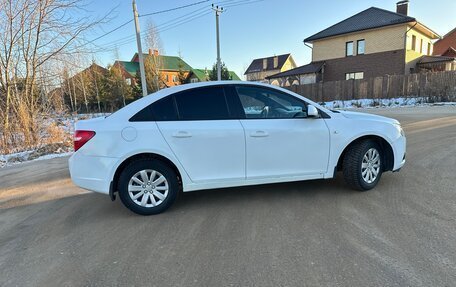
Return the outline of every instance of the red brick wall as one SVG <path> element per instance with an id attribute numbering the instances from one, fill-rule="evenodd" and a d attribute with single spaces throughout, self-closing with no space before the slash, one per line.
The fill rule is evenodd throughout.
<path id="1" fill-rule="evenodd" d="M 452 47 L 456 49 L 456 29 L 455 29 L 451 32 L 447 35 L 447 36 L 440 40 L 435 43 L 434 42 L 433 55 L 441 55 L 447 51 L 449 47 Z"/>

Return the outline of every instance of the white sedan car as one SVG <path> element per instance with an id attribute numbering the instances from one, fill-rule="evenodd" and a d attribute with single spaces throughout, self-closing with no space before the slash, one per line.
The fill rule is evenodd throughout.
<path id="1" fill-rule="evenodd" d="M 398 171 L 405 163 L 406 140 L 399 122 L 393 119 L 361 113 L 344 111 L 332 111 L 288 90 L 264 84 L 228 81 L 191 84 L 165 89 L 136 101 L 107 117 L 76 122 L 74 140 L 75 152 L 68 161 L 73 182 L 80 187 L 109 195 L 113 201 L 117 192 L 125 206 L 134 212 L 144 215 L 157 214 L 171 206 L 179 192 L 239 186 L 329 178 L 335 177 L 337 171 L 341 170 L 348 185 L 362 191 L 375 187 L 384 171 Z"/>

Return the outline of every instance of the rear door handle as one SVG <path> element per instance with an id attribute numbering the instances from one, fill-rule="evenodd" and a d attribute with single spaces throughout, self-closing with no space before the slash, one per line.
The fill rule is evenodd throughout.
<path id="1" fill-rule="evenodd" d="M 249 135 L 252 137 L 266 137 L 270 135 L 265 131 L 260 130 L 258 131 L 253 132 Z"/>
<path id="2" fill-rule="evenodd" d="M 180 131 L 173 133 L 173 135 L 172 136 L 176 138 L 188 138 L 193 136 L 188 132 L 186 131 Z"/>

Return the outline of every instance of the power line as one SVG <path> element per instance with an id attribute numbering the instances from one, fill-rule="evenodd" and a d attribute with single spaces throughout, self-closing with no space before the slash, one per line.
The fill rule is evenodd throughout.
<path id="1" fill-rule="evenodd" d="M 164 32 L 187 23 L 200 18 L 207 15 L 211 13 L 210 8 L 206 6 L 198 9 L 175 18 L 164 22 L 152 28 L 158 33 Z M 136 35 L 130 35 L 125 37 L 96 46 L 100 47 L 100 49 L 93 52 L 92 53 L 111 51 L 117 47 L 125 45 L 131 43 L 134 39 Z M 225 8 L 229 7 L 233 7 L 255 3 L 265 1 L 263 0 L 223 0 L 225 1 L 214 2 L 218 4 L 221 3 L 227 3 Z M 141 15 L 138 17 L 146 16 L 163 13 L 180 9 L 204 3 L 210 0 L 204 0 L 206 1 L 201 1 L 190 4 L 156 12 Z M 87 43 L 91 43 L 105 36 L 102 35 L 94 39 Z M 107 33 L 111 33 L 121 28 L 120 25 Z M 151 30 L 147 29 L 140 34 L 144 34 Z M 129 23 L 123 23 L 121 26 L 127 25 Z M 130 23 L 134 20 L 129 20 Z M 81 47 L 85 45 L 84 43 Z"/>
<path id="2" fill-rule="evenodd" d="M 261 0 L 247 1 L 249 0 L 246 1 L 234 2 L 226 5 L 225 7 L 227 8 L 230 7 L 234 7 L 242 5 L 244 5 L 260 2 L 266 1 L 265 0 Z"/>
<path id="3" fill-rule="evenodd" d="M 203 0 L 205 1 L 201 1 L 185 5 L 172 8 L 164 10 L 154 12 L 141 15 L 138 17 L 143 17 L 153 15 L 169 12 L 182 9 L 193 6 L 201 4 L 207 2 L 209 2 L 209 0 Z M 116 31 L 120 29 L 130 23 L 134 21 L 131 19 L 118 26 L 111 30 L 77 47 L 78 48 L 79 48 L 92 43 Z"/>
<path id="4" fill-rule="evenodd" d="M 139 15 L 139 17 L 143 17 L 153 15 L 169 12 L 185 8 L 197 5 L 204 3 L 209 2 L 209 0 L 203 0 L 205 1 L 200 1 L 198 2 L 185 5 L 160 11 Z"/>
<path id="5" fill-rule="evenodd" d="M 172 19 L 155 26 L 144 31 L 140 34 L 145 34 L 152 29 L 154 29 L 158 32 L 167 30 L 178 26 L 188 22 L 195 19 L 202 17 L 202 12 L 210 11 L 209 7 L 203 7 L 205 8 L 200 8 L 191 12 Z M 123 45 L 128 43 L 134 39 L 135 35 L 130 35 L 119 39 L 112 42 L 105 43 L 109 47 L 113 47 L 117 45 Z"/>
<path id="6" fill-rule="evenodd" d="M 116 31 L 130 23 L 133 22 L 133 19 L 130 20 L 113 29 L 108 32 L 104 33 L 106 34 L 101 35 L 98 37 L 89 41 L 89 42 L 84 43 L 82 46 L 90 44 L 96 41 L 101 38 L 106 36 Z"/>

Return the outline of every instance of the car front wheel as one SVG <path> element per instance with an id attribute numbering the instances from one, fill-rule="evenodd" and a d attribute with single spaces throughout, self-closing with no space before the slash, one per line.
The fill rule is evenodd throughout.
<path id="1" fill-rule="evenodd" d="M 132 211 L 141 215 L 151 215 L 161 213 L 171 206 L 175 200 L 177 196 L 179 188 L 176 174 L 171 168 L 159 161 L 151 159 L 144 159 L 135 161 L 129 164 L 120 175 L 118 185 L 120 198 L 123 204 Z"/>
<path id="2" fill-rule="evenodd" d="M 377 184 L 382 174 L 382 150 L 378 144 L 375 141 L 368 140 L 357 143 L 348 149 L 343 160 L 343 172 L 345 181 L 353 188 L 361 191 L 365 191 L 374 188 Z"/>

